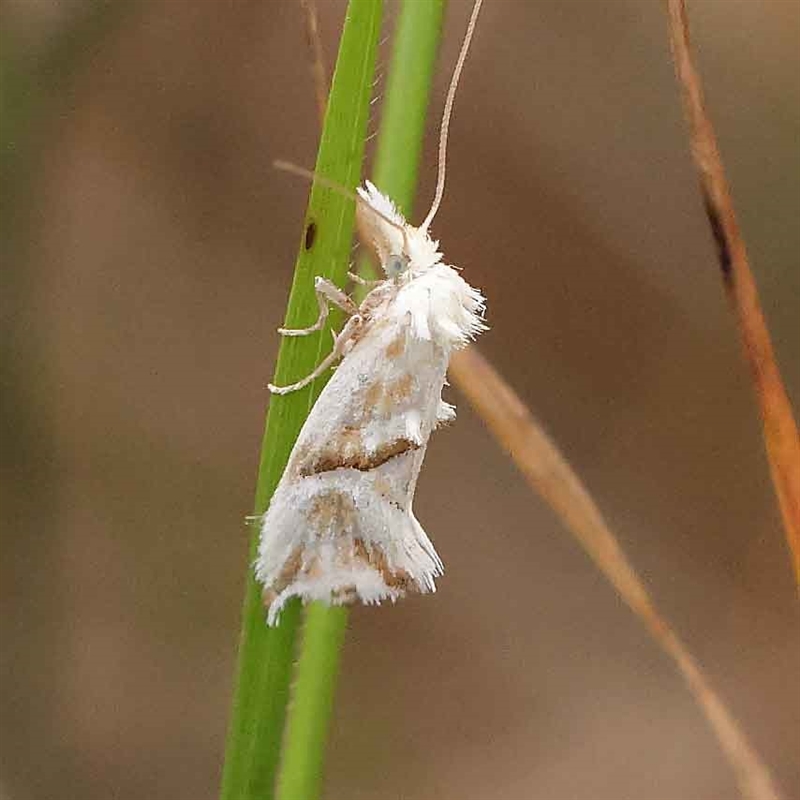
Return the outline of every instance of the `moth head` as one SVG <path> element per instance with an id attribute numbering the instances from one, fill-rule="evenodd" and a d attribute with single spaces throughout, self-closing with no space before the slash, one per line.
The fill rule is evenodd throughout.
<path id="1" fill-rule="evenodd" d="M 388 279 L 395 279 L 423 272 L 441 260 L 442 255 L 438 251 L 438 242 L 432 240 L 426 231 L 408 224 L 391 200 L 380 192 L 371 182 L 367 181 L 364 188 L 359 188 L 358 193 L 361 200 L 357 207 L 357 224 L 361 240 L 372 247 Z"/>
<path id="2" fill-rule="evenodd" d="M 390 279 L 395 279 L 406 273 L 409 267 L 410 261 L 407 255 L 403 254 L 397 255 L 389 255 L 383 265 L 386 276 Z"/>

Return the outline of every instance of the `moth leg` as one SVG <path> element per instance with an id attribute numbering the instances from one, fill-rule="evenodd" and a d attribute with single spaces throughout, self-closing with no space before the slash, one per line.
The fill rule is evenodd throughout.
<path id="1" fill-rule="evenodd" d="M 269 383 L 268 388 L 271 393 L 280 395 L 287 394 L 305 387 L 321 375 L 329 368 L 343 355 L 344 348 L 363 323 L 363 318 L 355 313 L 347 322 L 341 332 L 336 338 L 332 350 L 311 373 L 296 383 L 281 387 Z"/>
<path id="2" fill-rule="evenodd" d="M 374 288 L 381 283 L 384 281 L 379 279 L 375 280 L 368 280 L 363 278 L 359 275 L 355 273 L 348 271 L 347 276 L 355 283 L 362 286 L 370 288 Z"/>
<path id="3" fill-rule="evenodd" d="M 284 336 L 305 336 L 322 329 L 329 314 L 329 304 L 333 304 L 351 316 L 357 312 L 357 308 L 348 295 L 327 279 L 317 276 L 315 280 L 315 291 L 319 309 L 319 315 L 317 320 L 311 327 L 300 329 L 279 328 L 278 332 Z"/>

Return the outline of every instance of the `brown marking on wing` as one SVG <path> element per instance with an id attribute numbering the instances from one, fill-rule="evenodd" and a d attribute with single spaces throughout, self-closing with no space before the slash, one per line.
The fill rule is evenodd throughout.
<path id="1" fill-rule="evenodd" d="M 354 567 L 357 563 L 378 573 L 387 587 L 403 593 L 417 590 L 419 587 L 405 569 L 391 569 L 385 553 L 376 545 L 367 546 L 361 538 L 342 535 L 337 546 L 338 567 L 345 569 Z M 296 580 L 300 573 L 310 578 L 322 578 L 322 564 L 317 556 L 307 560 L 304 556 L 305 552 L 303 548 L 295 547 L 276 579 L 260 594 L 267 609 L 283 590 Z M 358 597 L 354 583 L 332 588 L 331 599 L 338 603 L 352 603 Z M 336 508 L 338 501 L 333 501 Z"/>
<path id="2" fill-rule="evenodd" d="M 406 339 L 404 334 L 401 334 L 394 339 L 387 347 L 385 352 L 388 359 L 393 360 L 402 355 L 406 348 Z"/>
<path id="3" fill-rule="evenodd" d="M 357 450 L 339 446 L 338 440 L 328 443 L 325 449 L 315 454 L 312 460 L 299 466 L 299 475 L 303 477 L 339 469 L 354 469 L 365 472 L 376 469 L 388 461 L 406 452 L 418 449 L 420 445 L 408 439 L 402 437 L 393 441 L 385 443 L 371 453 L 361 449 Z"/>
<path id="4" fill-rule="evenodd" d="M 340 432 L 337 444 L 340 451 L 348 457 L 350 457 L 363 449 L 363 438 L 361 429 L 354 426 L 343 426 Z"/>
<path id="5" fill-rule="evenodd" d="M 382 549 L 376 545 L 367 546 L 362 538 L 348 535 L 338 530 L 339 535 L 336 548 L 338 567 L 346 569 L 359 565 L 377 572 L 387 587 L 403 593 L 416 590 L 418 586 L 407 571 L 402 569 L 392 570 Z M 263 590 L 262 597 L 265 606 L 269 607 L 283 590 L 296 580 L 300 574 L 312 579 L 322 579 L 323 569 L 318 556 L 307 558 L 305 549 L 299 546 L 292 551 L 274 582 Z M 347 498 L 342 502 L 343 495 L 331 491 L 315 510 L 325 518 L 333 512 L 332 520 L 347 505 Z M 333 588 L 331 592 L 332 601 L 338 603 L 350 603 L 358 598 L 354 583 Z"/>
<path id="6" fill-rule="evenodd" d="M 386 393 L 396 404 L 410 397 L 415 385 L 415 378 L 409 373 L 404 373 L 395 381 L 387 386 Z"/>
<path id="7" fill-rule="evenodd" d="M 296 471 L 299 471 L 312 455 L 313 451 L 313 447 L 311 442 L 306 441 L 305 443 L 296 445 L 288 468 L 292 468 Z"/>
<path id="8" fill-rule="evenodd" d="M 392 484 L 382 475 L 378 473 L 374 477 L 372 482 L 375 491 L 383 497 L 388 498 L 392 493 Z"/>
<path id="9" fill-rule="evenodd" d="M 358 427 L 345 425 L 338 429 L 334 440 L 326 444 L 323 449 L 328 450 L 336 449 L 349 456 L 364 449 L 361 433 Z M 306 440 L 303 444 L 298 446 L 296 450 L 292 455 L 292 468 L 301 475 L 307 474 L 310 467 L 319 457 L 320 445 L 314 441 Z"/>
<path id="10" fill-rule="evenodd" d="M 331 490 L 316 495 L 311 502 L 308 512 L 309 524 L 318 530 L 321 535 L 336 539 L 337 559 L 342 566 L 348 566 L 354 562 L 354 548 L 348 544 L 354 541 L 353 536 L 356 529 L 357 513 L 353 499 L 347 493 Z M 263 590 L 262 596 L 265 606 L 270 606 L 277 596 L 301 575 L 313 579 L 323 578 L 323 567 L 317 554 L 308 552 L 305 546 L 297 546 L 291 552 L 275 580 Z"/>
<path id="11" fill-rule="evenodd" d="M 410 373 L 400 374 L 397 379 L 390 383 L 386 384 L 379 381 L 372 384 L 366 391 L 364 398 L 364 405 L 367 412 L 366 416 L 373 416 L 377 414 L 387 417 L 396 412 L 399 406 L 412 395 L 415 384 L 415 379 Z"/>
<path id="12" fill-rule="evenodd" d="M 384 385 L 380 382 L 374 382 L 367 390 L 365 394 L 364 403 L 365 407 L 370 410 L 378 408 L 381 404 L 385 394 Z"/>
<path id="13" fill-rule="evenodd" d="M 361 561 L 379 573 L 387 587 L 404 591 L 414 587 L 414 583 L 408 572 L 402 569 L 394 570 L 390 569 L 386 555 L 378 546 L 367 547 L 362 539 L 356 538 L 354 542 L 354 559 Z"/>
<path id="14" fill-rule="evenodd" d="M 334 439 L 326 443 L 322 447 L 312 442 L 307 442 L 297 450 L 292 459 L 292 469 L 298 476 L 302 477 L 336 468 L 335 466 L 330 466 L 325 469 L 318 469 L 317 464 L 328 464 L 338 459 L 351 460 L 355 458 L 364 451 L 363 437 L 360 428 L 353 426 L 343 426 L 338 430 Z"/>
<path id="15" fill-rule="evenodd" d="M 353 499 L 349 494 L 334 489 L 317 494 L 313 499 L 308 510 L 308 521 L 320 531 L 329 531 L 334 535 L 346 535 L 353 532 L 357 518 L 357 511 Z"/>
<path id="16" fill-rule="evenodd" d="M 262 593 L 262 600 L 265 606 L 268 608 L 281 592 L 296 579 L 298 573 L 303 565 L 303 548 L 300 546 L 295 547 L 286 560 L 277 578 L 273 581 L 271 585 L 265 587 Z"/>

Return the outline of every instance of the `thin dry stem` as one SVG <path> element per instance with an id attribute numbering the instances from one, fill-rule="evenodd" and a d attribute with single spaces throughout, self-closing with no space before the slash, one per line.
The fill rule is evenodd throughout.
<path id="1" fill-rule="evenodd" d="M 736 721 L 709 684 L 697 663 L 666 620 L 656 609 L 643 583 L 632 566 L 587 490 L 552 440 L 539 425 L 521 399 L 489 363 L 473 348 L 454 354 L 448 375 L 465 395 L 500 444 L 509 454 L 530 484 L 556 512 L 629 607 L 643 622 L 649 632 L 663 650 L 674 659 L 691 692 L 708 719 L 735 773 L 743 797 L 747 800 L 776 800 L 780 797 L 768 769 L 753 749 Z"/>
<path id="2" fill-rule="evenodd" d="M 326 109 L 329 81 L 319 27 L 318 13 L 315 0 L 300 0 L 300 4 L 303 10 L 306 28 L 306 38 L 311 58 L 310 67 L 314 83 L 317 106 L 320 123 L 324 118 Z"/>
<path id="3" fill-rule="evenodd" d="M 676 74 L 681 90 L 685 114 L 689 125 L 692 156 L 697 168 L 706 212 L 715 242 L 726 293 L 736 316 L 744 351 L 752 376 L 763 425 L 763 433 L 772 479 L 778 499 L 797 583 L 800 588 L 800 438 L 790 402 L 777 364 L 741 233 L 737 221 L 729 188 L 713 128 L 705 109 L 701 80 L 692 62 L 687 16 L 684 0 L 666 0 L 669 20 L 669 34 Z"/>

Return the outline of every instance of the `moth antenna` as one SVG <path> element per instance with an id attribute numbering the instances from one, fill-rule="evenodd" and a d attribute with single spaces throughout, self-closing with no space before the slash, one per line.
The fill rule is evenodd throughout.
<path id="1" fill-rule="evenodd" d="M 366 208 L 385 222 L 402 233 L 404 243 L 407 251 L 409 246 L 407 232 L 405 228 L 376 209 L 355 192 L 340 184 L 318 173 L 282 160 L 274 160 L 273 165 L 276 169 L 305 178 L 313 183 L 317 183 L 328 188 Z"/>
<path id="2" fill-rule="evenodd" d="M 449 127 L 452 114 L 455 96 L 462 70 L 468 54 L 471 42 L 483 0 L 475 0 L 465 35 L 449 86 L 446 98 L 440 130 L 438 154 L 438 169 L 437 184 L 433 203 L 420 229 L 426 232 L 439 209 L 444 193 L 446 170 L 446 161 Z"/>

